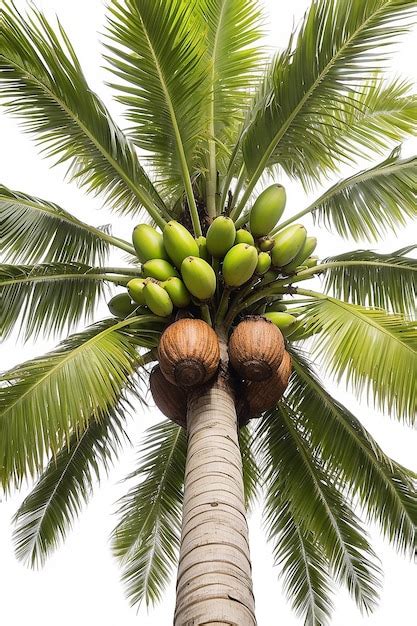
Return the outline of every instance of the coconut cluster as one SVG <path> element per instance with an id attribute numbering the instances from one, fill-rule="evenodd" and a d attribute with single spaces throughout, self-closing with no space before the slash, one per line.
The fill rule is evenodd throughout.
<path id="1" fill-rule="evenodd" d="M 281 229 L 277 226 L 285 210 L 286 192 L 282 185 L 274 184 L 261 193 L 244 219 L 238 220 L 239 229 L 230 217 L 222 215 L 213 219 L 204 236 L 195 238 L 183 224 L 172 219 L 161 232 L 146 223 L 134 227 L 132 240 L 141 268 L 137 275 L 127 282 L 127 292 L 116 295 L 109 303 L 109 310 L 118 317 L 123 318 L 149 312 L 171 323 L 162 335 L 159 346 L 159 365 L 151 374 L 151 387 L 155 400 L 162 394 L 169 395 L 178 405 L 175 412 L 166 398 L 160 404 L 161 411 L 179 423 L 185 424 L 184 410 L 187 390 L 210 380 L 217 371 L 220 355 L 216 331 L 198 315 L 205 307 L 207 317 L 222 324 L 226 318 L 230 337 L 229 346 L 230 363 L 238 391 L 240 411 L 243 423 L 250 416 L 261 413 L 277 403 L 286 387 L 291 369 L 291 361 L 283 340 L 299 335 L 303 330 L 294 311 L 289 312 L 282 301 L 286 278 L 317 264 L 317 258 L 312 256 L 317 243 L 315 237 L 309 237 L 303 224 L 293 224 Z M 278 281 L 284 287 L 261 301 L 242 309 L 245 296 L 253 295 Z M 237 304 L 237 314 L 232 314 Z"/>

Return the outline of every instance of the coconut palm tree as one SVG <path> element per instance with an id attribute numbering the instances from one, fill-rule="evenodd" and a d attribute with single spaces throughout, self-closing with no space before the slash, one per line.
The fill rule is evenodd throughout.
<path id="1" fill-rule="evenodd" d="M 332 581 L 345 585 L 362 611 L 372 611 L 378 596 L 379 564 L 356 510 L 360 510 L 402 554 L 413 554 L 416 544 L 417 500 L 413 473 L 387 456 L 356 416 L 328 392 L 314 364 L 369 403 L 410 425 L 416 422 L 417 396 L 416 245 L 384 254 L 364 248 L 320 261 L 298 257 L 294 268 L 276 262 L 274 271 L 233 282 L 246 261 L 240 259 L 226 274 L 227 261 L 208 257 L 215 275 L 215 291 L 210 299 L 198 297 L 198 281 L 185 281 L 194 301 L 180 314 L 160 309 L 160 282 L 147 280 L 145 304 L 79 329 L 82 322 L 90 323 L 109 286 L 125 294 L 127 283 L 143 275 L 133 244 L 113 234 L 113 229 L 91 227 L 52 202 L 1 186 L 0 334 L 4 339 L 18 326 L 26 338 L 44 335 L 62 337 L 57 349 L 0 375 L 0 478 L 5 494 L 32 479 L 36 484 L 15 515 L 15 542 L 18 559 L 37 566 L 62 542 L 97 482 L 126 445 L 125 415 L 144 398 L 150 364 L 158 360 L 160 341 L 179 318 L 185 327 L 198 320 L 213 333 L 222 359 L 219 370 L 207 383 L 181 393 L 188 409 L 181 426 L 167 419 L 148 430 L 138 465 L 129 477 L 136 482 L 122 500 L 112 543 L 131 602 L 157 602 L 178 562 L 176 624 L 255 624 L 246 514 L 254 499 L 262 495 L 267 535 L 295 610 L 310 625 L 326 624 L 330 615 Z M 123 132 L 87 82 L 75 52 L 61 24 L 52 25 L 36 8 L 23 15 L 7 0 L 2 4 L 0 30 L 0 97 L 5 111 L 18 118 L 46 158 L 68 167 L 68 177 L 85 191 L 96 194 L 118 215 L 149 223 L 165 235 L 168 223 L 181 224 L 196 238 L 205 235 L 217 216 L 229 216 L 237 228 L 252 227 L 255 202 L 270 177 L 280 182 L 286 175 L 312 191 L 347 165 L 358 168 L 363 158 L 378 160 L 320 193 L 308 207 L 266 231 L 278 251 L 286 250 L 282 237 L 306 215 L 345 238 L 373 243 L 416 217 L 417 158 L 401 158 L 400 143 L 417 131 L 417 99 L 406 80 L 388 80 L 381 69 L 388 50 L 415 21 L 416 0 L 315 0 L 285 48 L 271 59 L 262 47 L 263 19 L 258 0 L 109 0 L 104 56 L 118 103 L 123 105 L 130 128 Z M 262 411 L 260 388 L 239 378 L 229 363 L 227 345 L 231 333 L 250 312 L 255 323 L 271 307 L 292 318 L 289 328 L 272 316 L 285 335 L 285 351 L 291 355 L 293 371 L 284 396 Z M 110 251 L 123 250 L 123 267 L 107 266 Z M 260 220 L 270 218 L 270 208 L 262 205 Z M 244 248 L 251 256 L 260 239 Z M 263 388 L 265 396 L 277 387 L 273 382 Z M 244 425 L 255 413 L 261 419 Z"/>

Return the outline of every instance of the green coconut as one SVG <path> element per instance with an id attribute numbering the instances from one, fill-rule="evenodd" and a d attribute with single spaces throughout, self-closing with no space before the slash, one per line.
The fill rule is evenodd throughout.
<path id="1" fill-rule="evenodd" d="M 171 299 L 174 306 L 178 308 L 185 308 L 189 306 L 191 302 L 190 294 L 187 289 L 185 285 L 181 279 L 176 277 L 169 278 L 161 285 L 169 295 Z"/>
<path id="2" fill-rule="evenodd" d="M 142 271 L 144 276 L 153 278 L 157 280 L 164 281 L 171 277 L 180 277 L 177 271 L 172 264 L 165 260 L 161 259 L 153 259 L 146 262 L 142 267 Z"/>
<path id="3" fill-rule="evenodd" d="M 220 216 L 215 218 L 208 230 L 206 237 L 208 252 L 215 258 L 223 258 L 228 251 L 234 244 L 236 236 L 236 231 L 234 223 L 230 217 Z"/>
<path id="4" fill-rule="evenodd" d="M 288 227 L 276 235 L 275 240 L 275 245 L 271 252 L 272 266 L 281 268 L 292 262 L 295 257 L 299 254 L 305 243 L 307 236 L 307 232 L 304 226 L 300 224 L 296 224 Z"/>
<path id="5" fill-rule="evenodd" d="M 119 318 L 124 318 L 133 313 L 137 306 L 131 299 L 130 295 L 126 292 L 115 295 L 108 303 L 108 307 L 112 315 L 113 315 Z"/>
<path id="6" fill-rule="evenodd" d="M 240 243 L 246 243 L 246 244 L 254 246 L 255 244 L 254 239 L 252 235 L 248 230 L 244 229 L 239 229 L 236 231 L 236 235 L 234 244 L 236 245 Z"/>
<path id="7" fill-rule="evenodd" d="M 130 280 L 127 285 L 130 296 L 137 304 L 141 305 L 145 305 L 145 300 L 143 292 L 146 283 L 146 279 L 142 278 L 135 278 Z"/>
<path id="8" fill-rule="evenodd" d="M 214 270 L 207 262 L 200 258 L 195 256 L 189 256 L 184 259 L 181 266 L 181 272 L 184 283 L 190 293 L 197 299 L 204 302 L 210 300 L 213 296 L 216 290 L 216 276 Z"/>
<path id="9" fill-rule="evenodd" d="M 248 281 L 253 275 L 256 269 L 258 262 L 258 254 L 256 248 L 250 245 L 241 243 L 234 246 L 229 250 L 224 259 L 222 271 L 225 283 L 228 287 L 239 287 Z"/>
<path id="10" fill-rule="evenodd" d="M 148 224 L 140 224 L 134 228 L 132 238 L 134 247 L 139 260 L 143 263 L 152 259 L 160 259 L 169 260 L 164 246 L 162 234 Z"/>
<path id="11" fill-rule="evenodd" d="M 272 231 L 281 217 L 284 211 L 286 203 L 286 195 L 285 188 L 279 184 L 274 184 L 266 189 L 259 195 L 252 208 L 250 214 L 250 231 L 255 238 L 263 237 Z"/>
<path id="12" fill-rule="evenodd" d="M 179 223 L 175 221 L 170 221 L 165 227 L 163 233 L 163 239 L 165 248 L 170 258 L 179 270 L 184 259 L 189 256 L 194 256 L 198 257 L 199 253 L 199 247 L 197 242 L 189 231 Z"/>
<path id="13" fill-rule="evenodd" d="M 173 303 L 167 291 L 160 285 L 152 281 L 147 281 L 143 290 L 146 306 L 156 315 L 162 317 L 167 317 L 171 315 L 173 310 Z"/>

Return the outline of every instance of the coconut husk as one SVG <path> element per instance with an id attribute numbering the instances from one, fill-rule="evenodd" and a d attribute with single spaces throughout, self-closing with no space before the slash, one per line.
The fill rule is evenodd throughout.
<path id="1" fill-rule="evenodd" d="M 150 376 L 150 389 L 155 403 L 159 410 L 167 417 L 180 426 L 186 429 L 187 401 L 187 396 L 184 390 L 168 381 L 164 376 L 159 365 L 156 365 L 152 370 Z"/>
<path id="2" fill-rule="evenodd" d="M 264 412 L 275 407 L 284 394 L 288 384 L 292 369 L 292 362 L 291 357 L 286 350 L 280 365 L 269 380 L 265 381 L 246 381 L 243 386 L 245 399 L 249 407 L 249 416 L 258 416 Z"/>
<path id="3" fill-rule="evenodd" d="M 230 337 L 228 348 L 230 361 L 234 369 L 244 380 L 261 381 L 269 380 L 280 365 L 284 355 L 285 347 L 283 335 L 277 327 L 263 317 L 252 316 L 245 319 L 238 324 Z"/>
<path id="4" fill-rule="evenodd" d="M 218 338 L 214 330 L 206 323 L 199 319 L 181 319 L 167 327 L 161 337 L 158 349 L 160 366 L 165 377 L 173 384 L 187 388 L 203 384 L 208 381 L 216 374 L 220 361 L 220 351 Z"/>

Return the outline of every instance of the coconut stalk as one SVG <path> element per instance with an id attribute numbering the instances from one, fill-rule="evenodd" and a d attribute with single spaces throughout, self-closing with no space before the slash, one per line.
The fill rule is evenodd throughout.
<path id="1" fill-rule="evenodd" d="M 186 465 L 181 542 L 177 582 L 177 593 L 174 626 L 184 626 L 193 624 L 255 626 L 254 600 L 241 460 L 234 395 L 228 375 L 228 357 L 225 333 L 218 331 L 221 351 L 221 367 L 215 381 L 189 395 L 187 418 L 189 438 Z"/>

